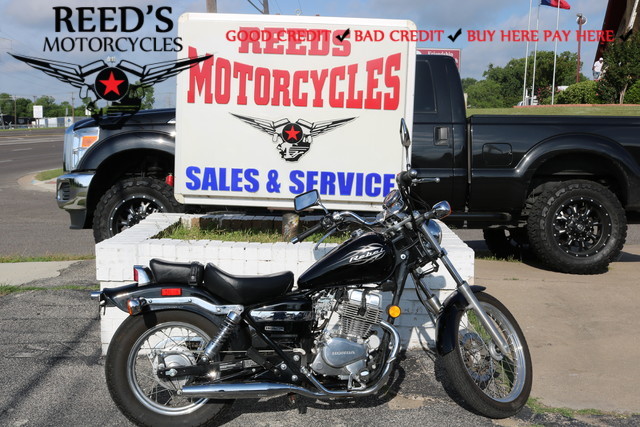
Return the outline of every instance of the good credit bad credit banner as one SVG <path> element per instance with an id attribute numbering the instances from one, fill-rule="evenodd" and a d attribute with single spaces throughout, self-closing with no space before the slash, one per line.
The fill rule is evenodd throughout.
<path id="1" fill-rule="evenodd" d="M 205 14 L 185 14 L 180 18 L 179 33 L 188 56 L 194 58 L 208 55 L 207 59 L 178 76 L 176 128 L 176 197 L 184 203 L 221 204 L 290 208 L 295 195 L 317 188 L 328 207 L 335 209 L 377 209 L 382 199 L 395 185 L 394 177 L 403 167 L 403 151 L 398 135 L 400 118 L 412 123 L 415 46 L 410 35 L 417 30 L 411 21 L 334 18 Z"/>

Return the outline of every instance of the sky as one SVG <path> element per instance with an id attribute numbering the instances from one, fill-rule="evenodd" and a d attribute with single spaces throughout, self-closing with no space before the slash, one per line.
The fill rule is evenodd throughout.
<path id="1" fill-rule="evenodd" d="M 73 94 L 77 106 L 77 90 L 9 56 L 8 52 L 84 65 L 114 55 L 116 60 L 125 59 L 142 65 L 176 58 L 176 52 L 149 53 L 127 52 L 81 52 L 77 49 L 67 52 L 44 52 L 45 38 L 118 36 L 131 37 L 155 36 L 172 38 L 177 36 L 177 19 L 183 12 L 205 12 L 206 0 L 92 0 L 0 0 L 0 92 L 27 98 L 49 95 L 55 97 L 57 102 L 70 101 Z M 269 0 L 271 14 L 293 15 L 407 19 L 413 20 L 419 30 L 443 30 L 441 41 L 418 42 L 418 47 L 461 49 L 461 77 L 480 78 L 489 65 L 504 66 L 510 59 L 525 57 L 527 42 L 483 41 L 469 41 L 469 31 L 488 36 L 487 31 L 496 31 L 496 39 L 501 31 L 527 30 L 529 23 L 530 0 L 450 0 L 446 2 L 433 0 L 333 0 L 321 1 L 299 0 Z M 152 14 L 147 16 L 141 29 L 131 33 L 68 33 L 64 27 L 62 32 L 55 32 L 55 6 L 77 7 L 134 6 L 144 11 L 152 7 Z M 567 0 L 572 10 L 559 10 L 559 29 L 572 32 L 570 40 L 558 42 L 558 52 L 566 51 L 577 52 L 576 29 L 576 13 L 581 13 L 588 19 L 582 30 L 601 30 L 607 3 L 605 0 Z M 156 107 L 175 106 L 175 78 L 155 86 Z M 247 0 L 217 0 L 218 13 L 259 13 Z M 555 8 L 544 6 L 539 8 L 539 30 L 555 30 L 557 13 Z M 597 42 L 582 42 L 581 56 L 584 63 L 582 72 L 590 78 Z M 160 7 L 171 7 L 171 13 L 161 12 L 176 23 L 170 32 L 156 33 L 156 25 L 167 26 L 152 16 Z M 536 29 L 537 0 L 533 0 L 530 28 Z M 538 50 L 554 50 L 554 41 L 538 42 Z M 446 37 L 455 33 L 462 29 L 461 35 L 453 41 Z M 258 6 L 261 0 L 251 0 Z M 532 42 L 529 47 L 531 53 L 534 47 Z"/>

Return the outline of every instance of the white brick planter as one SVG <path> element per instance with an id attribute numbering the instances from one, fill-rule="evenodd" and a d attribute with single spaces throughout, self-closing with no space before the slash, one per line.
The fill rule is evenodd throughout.
<path id="1" fill-rule="evenodd" d="M 318 251 L 313 252 L 313 243 L 300 243 L 295 245 L 283 242 L 273 243 L 258 243 L 194 240 L 184 241 L 169 239 L 153 239 L 157 234 L 180 221 L 187 223 L 199 215 L 155 213 L 135 226 L 111 238 L 96 245 L 96 275 L 101 284 L 101 289 L 130 283 L 133 279 L 132 265 L 148 265 L 150 259 L 157 258 L 169 261 L 187 262 L 198 261 L 204 264 L 211 262 L 232 274 L 245 275 L 262 275 L 287 270 L 293 271 L 296 278 L 318 259 L 333 248 L 335 244 L 322 245 Z M 413 282 L 410 277 L 401 300 L 402 315 L 395 322 L 401 334 L 405 348 L 415 348 L 433 346 L 435 336 L 432 322 L 416 295 Z M 474 252 L 443 224 L 443 245 L 463 278 L 472 284 L 474 275 Z M 109 342 L 115 331 L 127 314 L 116 308 L 109 308 L 101 316 L 101 338 L 103 354 L 106 354 Z M 427 277 L 432 289 L 438 289 L 438 295 L 441 301 L 455 288 L 455 284 L 442 264 L 439 272 Z M 390 293 L 385 293 L 384 305 L 391 303 Z"/>

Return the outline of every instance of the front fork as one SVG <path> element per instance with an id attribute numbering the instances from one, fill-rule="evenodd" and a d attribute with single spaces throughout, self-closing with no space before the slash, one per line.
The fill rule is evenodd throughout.
<path id="1" fill-rule="evenodd" d="M 487 315 L 480 305 L 479 301 L 475 296 L 469 285 L 460 275 L 448 257 L 446 250 L 441 247 L 437 241 L 428 230 L 427 225 L 428 219 L 419 226 L 423 236 L 437 253 L 438 257 L 450 274 L 456 283 L 458 292 L 463 296 L 471 308 L 477 315 L 481 323 L 489 334 L 500 351 L 505 355 L 509 355 L 508 344 L 499 331 L 494 323 Z M 437 299 L 434 300 L 437 304 Z"/>

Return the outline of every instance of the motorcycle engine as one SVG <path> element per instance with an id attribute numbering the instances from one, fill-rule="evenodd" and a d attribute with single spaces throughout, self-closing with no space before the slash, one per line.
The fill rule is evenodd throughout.
<path id="1" fill-rule="evenodd" d="M 361 383 L 366 383 L 369 373 L 367 363 L 370 354 L 380 346 L 380 340 L 373 329 L 381 322 L 382 308 L 382 296 L 377 292 L 369 292 L 360 289 L 348 290 L 346 297 L 338 300 L 336 313 L 339 319 L 333 324 L 329 321 L 326 328 L 317 338 L 313 352 L 315 356 L 311 365 L 312 370 L 318 374 L 338 377 L 345 380 L 350 380 L 354 378 Z M 324 296 L 316 301 L 316 315 L 320 318 L 332 312 L 331 308 L 336 307 L 336 299 L 332 296 Z"/>

